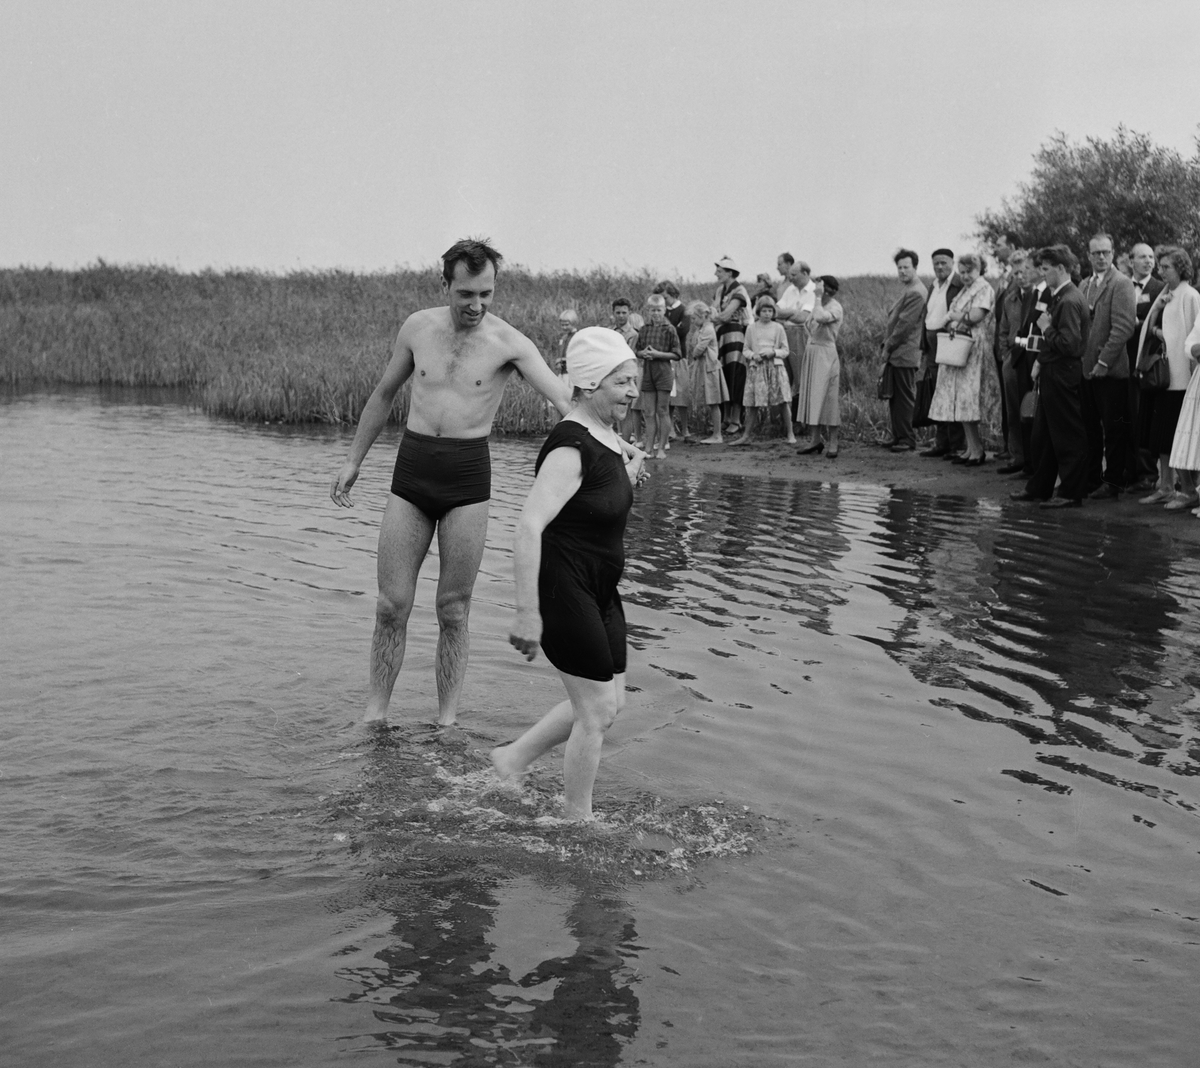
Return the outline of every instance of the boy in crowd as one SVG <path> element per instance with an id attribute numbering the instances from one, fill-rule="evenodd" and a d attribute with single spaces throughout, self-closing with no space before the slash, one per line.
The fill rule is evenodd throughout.
<path id="1" fill-rule="evenodd" d="M 644 361 L 641 382 L 642 410 L 646 425 L 646 449 L 657 459 L 665 459 L 671 425 L 669 410 L 670 394 L 674 384 L 673 362 L 683 358 L 677 330 L 666 319 L 666 301 L 660 293 L 648 297 L 646 306 L 649 321 L 637 332 L 636 355 Z"/>
<path id="2" fill-rule="evenodd" d="M 566 381 L 566 351 L 571 339 L 578 330 L 579 317 L 576 311 L 570 307 L 561 311 L 558 318 L 560 333 L 555 345 L 554 371 L 562 380 Z"/>
<path id="3" fill-rule="evenodd" d="M 612 328 L 623 336 L 632 351 L 636 351 L 638 330 L 630 321 L 631 313 L 631 301 L 624 297 L 618 297 L 611 304 L 612 320 Z M 631 443 L 642 441 L 642 422 L 641 399 L 639 392 L 639 397 L 631 406 L 619 430 L 620 436 Z M 644 362 L 638 357 L 637 364 L 640 381 Z"/>

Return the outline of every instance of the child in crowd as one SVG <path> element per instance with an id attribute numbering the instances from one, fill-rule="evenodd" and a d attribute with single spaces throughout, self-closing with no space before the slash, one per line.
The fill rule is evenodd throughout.
<path id="1" fill-rule="evenodd" d="M 638 329 L 631 321 L 631 301 L 624 297 L 618 297 L 611 303 L 612 328 L 624 337 L 632 352 L 636 349 Z M 619 429 L 620 437 L 641 447 L 642 431 L 643 432 L 640 391 L 638 397 L 631 405 Z M 643 368 L 643 361 L 639 358 L 636 362 L 640 379 Z"/>
<path id="2" fill-rule="evenodd" d="M 744 359 L 747 369 L 744 395 L 745 425 L 741 436 L 730 442 L 731 447 L 751 442 L 755 421 L 767 424 L 770 407 L 779 408 L 789 443 L 796 444 L 790 416 L 791 386 L 786 367 L 789 347 L 784 327 L 775 321 L 776 303 L 770 295 L 759 296 L 756 306 L 756 319 L 747 327 L 744 348 Z"/>
<path id="3" fill-rule="evenodd" d="M 571 339 L 578 330 L 579 317 L 577 312 L 572 308 L 567 308 L 560 312 L 558 319 L 560 329 L 560 333 L 555 345 L 555 357 L 553 369 L 563 382 L 567 381 L 565 358 L 567 347 Z"/>
<path id="4" fill-rule="evenodd" d="M 671 424 L 669 410 L 669 401 L 674 382 L 673 363 L 682 357 L 678 333 L 666 318 L 666 303 L 662 294 L 655 294 L 648 298 L 646 305 L 649 321 L 639 330 L 636 345 L 637 356 L 644 361 L 641 383 L 642 412 L 646 427 L 646 451 L 658 459 L 665 459 Z"/>
<path id="5" fill-rule="evenodd" d="M 711 309 L 702 301 L 697 300 L 689 306 L 691 329 L 688 335 L 688 354 L 691 372 L 691 394 L 694 408 L 699 409 L 702 404 L 708 407 L 712 433 L 708 438 L 701 439 L 700 444 L 722 444 L 721 407 L 730 398 L 718 356 L 718 345 L 715 329 L 711 321 Z"/>

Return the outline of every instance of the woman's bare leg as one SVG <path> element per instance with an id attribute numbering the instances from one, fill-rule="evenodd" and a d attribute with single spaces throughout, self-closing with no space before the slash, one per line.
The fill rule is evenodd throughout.
<path id="1" fill-rule="evenodd" d="M 786 402 L 777 406 L 782 420 L 783 426 L 785 430 L 787 443 L 792 444 L 796 444 L 797 440 L 794 433 L 790 416 L 790 405 Z"/>
<path id="2" fill-rule="evenodd" d="M 531 763 L 562 742 L 566 742 L 564 765 L 565 818 L 584 821 L 592 819 L 592 792 L 597 771 L 604 734 L 624 704 L 625 688 L 624 673 L 604 682 L 579 677 L 559 672 L 570 699 L 557 705 L 540 721 L 514 742 L 494 749 L 491 754 L 492 765 L 503 778 L 510 779 L 524 772 Z"/>

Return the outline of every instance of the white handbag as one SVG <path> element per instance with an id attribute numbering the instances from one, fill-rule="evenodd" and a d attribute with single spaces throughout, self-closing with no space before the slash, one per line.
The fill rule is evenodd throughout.
<path id="1" fill-rule="evenodd" d="M 968 334 L 958 334 L 952 335 L 945 332 L 937 332 L 936 337 L 936 351 L 935 360 L 937 364 L 960 368 L 965 366 L 968 361 L 972 343 L 972 337 Z"/>

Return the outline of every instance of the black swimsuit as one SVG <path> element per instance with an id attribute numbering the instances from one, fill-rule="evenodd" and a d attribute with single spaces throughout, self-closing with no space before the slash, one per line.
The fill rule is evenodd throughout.
<path id="1" fill-rule="evenodd" d="M 634 496 L 622 457 L 597 441 L 582 424 L 568 419 L 556 424 L 542 447 L 534 470 L 539 470 L 547 455 L 558 447 L 574 447 L 580 451 L 583 478 L 580 488 L 544 530 L 538 592 L 543 628 L 541 643 L 548 660 L 565 674 L 606 682 L 626 669 L 625 621 L 617 585 L 624 569 L 624 529 Z"/>
<path id="2" fill-rule="evenodd" d="M 410 502 L 434 522 L 438 522 L 452 509 L 489 500 L 491 479 L 490 456 L 487 437 L 472 439 L 451 439 L 420 434 L 406 429 L 401 440 L 394 469 L 391 492 Z"/>

